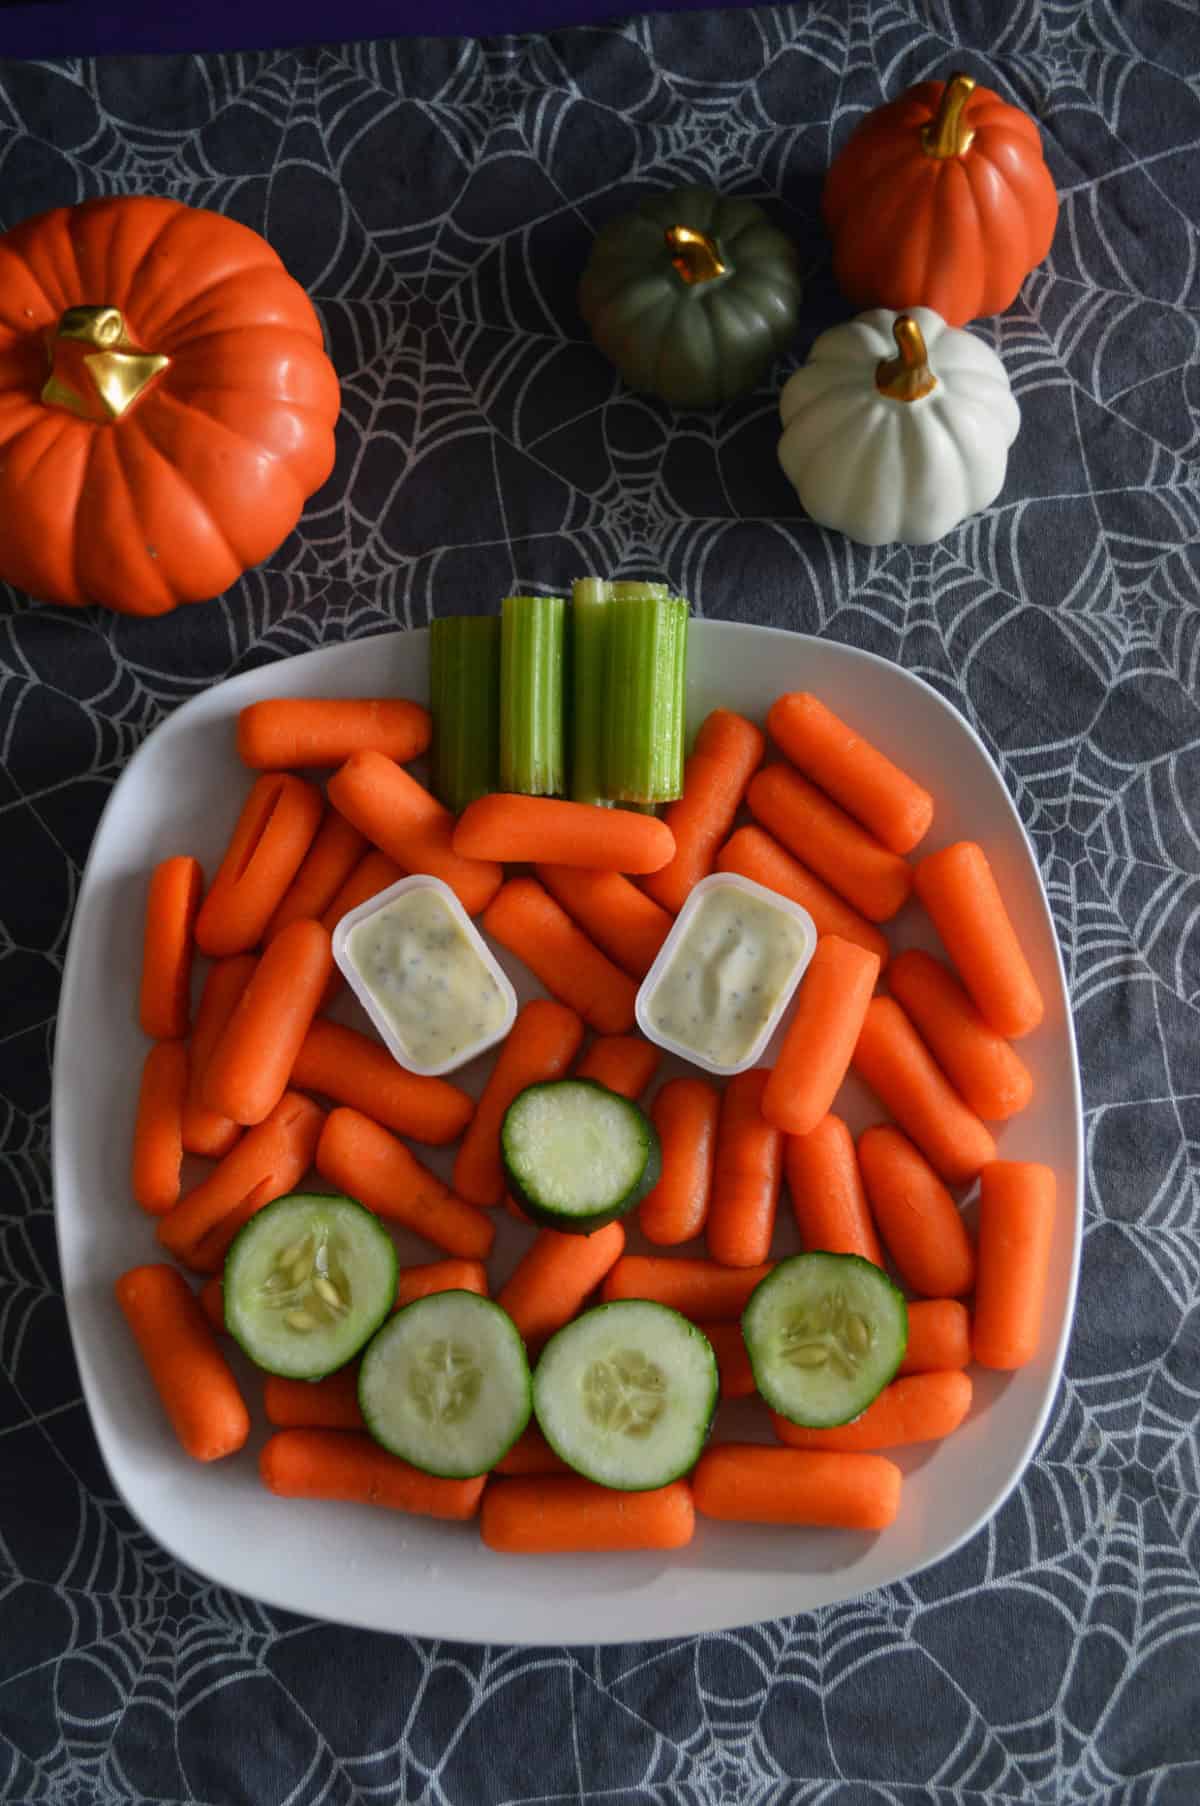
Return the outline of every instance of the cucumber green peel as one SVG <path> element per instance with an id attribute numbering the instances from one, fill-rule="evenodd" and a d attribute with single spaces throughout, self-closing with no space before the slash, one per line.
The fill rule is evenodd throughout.
<path id="1" fill-rule="evenodd" d="M 815 1251 L 782 1259 L 753 1291 L 741 1318 L 743 1336 L 758 1391 L 772 1409 L 796 1424 L 813 1428 L 835 1427 L 858 1418 L 895 1374 L 907 1347 L 908 1317 L 904 1296 L 880 1268 L 859 1256 Z"/>
<path id="2" fill-rule="evenodd" d="M 358 1399 L 367 1430 L 382 1446 L 423 1471 L 445 1478 L 470 1478 L 489 1471 L 524 1431 L 531 1413 L 531 1380 L 522 1338 L 511 1318 L 496 1302 L 465 1290 L 452 1290 L 419 1298 L 398 1312 L 380 1329 L 366 1350 L 359 1370 Z"/>
<path id="3" fill-rule="evenodd" d="M 691 1469 L 701 1453 L 716 1407 L 720 1382 L 715 1354 L 704 1333 L 675 1310 L 653 1300 L 614 1301 L 581 1314 L 551 1337 L 541 1355 L 533 1379 L 534 1408 L 540 1428 L 554 1451 L 573 1469 L 598 1484 L 621 1490 L 645 1490 L 665 1485 Z"/>
<path id="4" fill-rule="evenodd" d="M 266 1371 L 293 1378 L 318 1379 L 336 1370 L 355 1356 L 390 1311 L 396 1295 L 397 1261 L 394 1244 L 377 1217 L 356 1201 L 342 1194 L 290 1193 L 271 1202 L 247 1221 L 230 1246 L 223 1271 L 225 1325 L 250 1359 Z"/>
<path id="5" fill-rule="evenodd" d="M 634 1103 L 589 1079 L 567 1079 L 529 1085 L 511 1103 L 501 1125 L 501 1151 L 509 1187 L 533 1220 L 564 1232 L 588 1234 L 631 1211 L 657 1182 L 662 1168 L 659 1138 L 650 1118 Z"/>

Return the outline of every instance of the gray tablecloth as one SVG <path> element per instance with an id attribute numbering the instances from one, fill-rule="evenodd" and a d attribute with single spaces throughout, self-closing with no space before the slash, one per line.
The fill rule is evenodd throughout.
<path id="1" fill-rule="evenodd" d="M 670 1806 L 796 1801 L 833 1806 L 998 1801 L 1190 1806 L 1200 1798 L 1200 1478 L 1195 1427 L 1200 1385 L 1200 942 L 1200 613 L 1197 609 L 1200 25 L 1193 5 L 893 3 L 654 18 L 536 38 L 337 46 L 300 53 L 0 66 L 0 212 L 5 226 L 40 208 L 108 191 L 158 190 L 231 213 L 266 232 L 319 305 L 346 394 L 337 474 L 278 555 L 219 602 L 153 623 L 41 607 L 9 592 L 0 615 L 0 1800 L 111 1802 L 655 1801 Z M 163 714 L 219 677 L 314 645 L 491 604 L 506 588 L 564 584 L 583 570 L 669 577 L 702 611 L 836 636 L 919 670 L 961 709 L 995 753 L 1039 852 L 1071 978 L 1088 1107 L 1086 1235 L 1077 1326 L 1051 1426 L 1019 1491 L 967 1548 L 903 1586 L 818 1614 L 670 1645 L 519 1652 L 390 1639 L 300 1622 L 208 1586 L 157 1549 L 114 1499 L 80 1402 L 56 1271 L 48 1161 L 49 1068 L 57 986 L 80 869 L 111 782 Z M 1036 113 L 1064 206 L 1052 253 L 1005 316 L 977 328 L 1004 356 L 1025 416 L 999 503 L 930 550 L 859 551 L 804 519 L 775 464 L 777 379 L 714 416 L 680 416 L 624 393 L 581 329 L 574 289 L 593 231 L 649 188 L 696 180 L 763 199 L 800 245 L 809 285 L 795 355 L 843 314 L 816 211 L 823 170 L 861 113 L 912 81 L 959 65 Z"/>

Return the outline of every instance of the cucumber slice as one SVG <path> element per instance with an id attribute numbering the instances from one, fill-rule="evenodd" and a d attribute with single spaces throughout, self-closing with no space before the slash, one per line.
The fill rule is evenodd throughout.
<path id="1" fill-rule="evenodd" d="M 531 1381 L 522 1337 L 502 1307 L 472 1292 L 457 1289 L 420 1298 L 401 1310 L 375 1335 L 360 1364 L 358 1390 L 360 1408 L 370 1434 L 386 1449 L 427 1473 L 446 1478 L 470 1478 L 489 1471 L 520 1436 L 531 1416 Z"/>
<path id="2" fill-rule="evenodd" d="M 636 1105 L 593 1080 L 571 1079 L 532 1084 L 516 1096 L 502 1123 L 501 1148 L 509 1186 L 534 1220 L 561 1231 L 588 1234 L 633 1209 L 657 1182 L 662 1167 L 658 1135 L 648 1116 Z"/>
<path id="3" fill-rule="evenodd" d="M 230 1246 L 223 1271 L 225 1325 L 252 1361 L 267 1371 L 292 1378 L 319 1379 L 348 1363 L 371 1337 L 394 1304 L 397 1285 L 396 1248 L 378 1218 L 359 1203 L 343 1194 L 291 1193 L 274 1200 L 248 1220 Z"/>
<path id="4" fill-rule="evenodd" d="M 718 1399 L 718 1370 L 713 1346 L 697 1327 L 670 1307 L 648 1300 L 623 1300 L 595 1307 L 559 1330 L 546 1344 L 533 1377 L 533 1404 L 538 1423 L 551 1447 L 573 1470 L 602 1485 L 623 1490 L 645 1490 L 665 1485 L 691 1469 L 701 1453 Z"/>
<path id="5" fill-rule="evenodd" d="M 823 1428 L 844 1424 L 859 1416 L 893 1377 L 904 1354 L 908 1337 L 907 1307 L 903 1295 L 882 1270 L 859 1256 L 815 1251 L 781 1260 L 753 1291 L 741 1318 L 743 1337 L 759 1392 L 773 1410 L 804 1427 Z"/>

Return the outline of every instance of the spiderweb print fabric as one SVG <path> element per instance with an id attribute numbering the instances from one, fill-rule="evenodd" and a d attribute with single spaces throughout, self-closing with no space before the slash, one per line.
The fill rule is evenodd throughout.
<path id="1" fill-rule="evenodd" d="M 265 233 L 318 304 L 344 390 L 337 473 L 278 554 L 218 602 L 149 623 L 0 600 L 0 1801 L 76 1806 L 133 1801 L 320 1803 L 637 1801 L 662 1806 L 969 1806 L 986 1801 L 1192 1806 L 1200 1799 L 1200 1202 L 1200 662 L 1198 452 L 1200 276 L 1200 18 L 1191 4 L 862 3 L 645 18 L 545 37 L 363 44 L 272 54 L 0 65 L 0 224 L 99 193 L 157 191 L 229 213 Z M 999 763 L 1037 849 L 1070 975 L 1088 1108 L 1086 1227 L 1077 1323 L 1050 1427 L 1022 1484 L 989 1527 L 949 1560 L 902 1585 L 817 1614 L 679 1643 L 603 1649 L 483 1649 L 376 1636 L 290 1618 L 208 1585 L 163 1554 L 114 1499 L 79 1396 L 56 1269 L 48 1163 L 49 1071 L 56 994 L 80 870 L 110 786 L 149 730 L 180 702 L 227 675 L 322 644 L 491 606 L 508 590 L 558 588 L 585 571 L 669 578 L 702 614 L 782 625 L 868 647 L 924 675 L 975 725 Z M 1051 255 L 1004 317 L 975 328 L 1003 356 L 1024 415 L 999 503 L 931 548 L 861 550 L 804 519 L 775 462 L 777 385 L 821 328 L 843 317 L 817 212 L 823 169 L 862 113 L 910 83 L 960 65 L 1036 114 L 1063 209 Z M 587 342 L 573 294 L 594 231 L 647 191 L 695 181 L 762 200 L 799 245 L 808 283 L 795 351 L 753 395 L 712 415 L 678 414 L 628 394 Z"/>

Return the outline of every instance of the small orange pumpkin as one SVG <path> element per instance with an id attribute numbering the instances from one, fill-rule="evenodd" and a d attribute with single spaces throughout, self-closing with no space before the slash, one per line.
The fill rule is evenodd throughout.
<path id="1" fill-rule="evenodd" d="M 834 272 L 841 290 L 856 307 L 882 306 L 897 311 L 924 304 L 954 326 L 1009 307 L 1026 275 L 1048 254 L 1059 205 L 1034 119 L 964 74 L 953 74 L 947 82 L 920 83 L 863 119 L 831 166 L 821 199 L 825 222 L 834 242 Z"/>
<path id="2" fill-rule="evenodd" d="M 42 599 L 76 606 L 97 603 L 121 612 L 152 616 L 218 594 L 277 547 L 332 468 L 340 391 L 314 308 L 264 238 L 233 220 L 162 197 L 113 197 L 41 214 L 0 236 L 0 578 Z"/>

